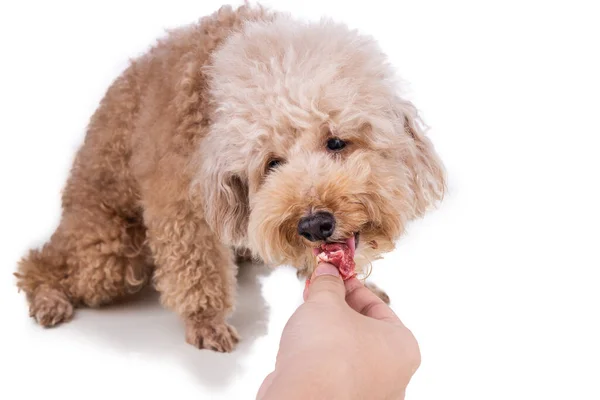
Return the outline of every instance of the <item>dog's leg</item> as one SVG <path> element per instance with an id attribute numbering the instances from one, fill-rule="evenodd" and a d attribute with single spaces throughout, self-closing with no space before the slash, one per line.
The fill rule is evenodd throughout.
<path id="1" fill-rule="evenodd" d="M 237 248 L 239 249 L 234 249 L 235 259 L 236 264 L 239 264 L 253 262 L 255 261 L 252 256 L 251 251 L 245 248 Z"/>
<path id="2" fill-rule="evenodd" d="M 161 293 L 161 300 L 164 305 L 181 315 L 186 325 L 186 341 L 199 348 L 205 348 L 223 352 L 231 352 L 239 340 L 236 330 L 225 322 L 233 308 L 234 300 L 236 268 L 231 250 L 220 243 L 203 220 L 196 217 L 185 201 L 155 210 L 148 209 L 145 219 L 148 227 L 149 243 L 156 266 L 154 279 L 157 290 Z"/>
<path id="3" fill-rule="evenodd" d="M 111 215 L 94 208 L 79 208 L 64 212 L 60 225 L 47 244 L 41 250 L 33 250 L 19 264 L 17 286 L 26 292 L 30 307 L 30 314 L 41 326 L 52 326 L 70 319 L 73 314 L 74 306 L 85 305 L 93 307 L 107 303 L 119 297 L 138 291 L 149 279 L 151 266 L 147 263 L 143 253 L 144 231 L 142 224 Z"/>

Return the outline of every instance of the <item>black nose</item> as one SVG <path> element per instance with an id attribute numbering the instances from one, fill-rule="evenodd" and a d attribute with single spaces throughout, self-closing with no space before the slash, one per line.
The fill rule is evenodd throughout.
<path id="1" fill-rule="evenodd" d="M 318 212 L 317 213 L 301 218 L 298 224 L 298 233 L 310 241 L 324 240 L 331 236 L 335 229 L 335 218 L 330 212 Z"/>

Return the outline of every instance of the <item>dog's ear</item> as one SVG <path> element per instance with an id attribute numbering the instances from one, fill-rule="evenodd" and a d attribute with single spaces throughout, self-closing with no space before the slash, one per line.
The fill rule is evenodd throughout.
<path id="1" fill-rule="evenodd" d="M 202 147 L 197 150 L 197 155 L 190 162 L 191 173 L 194 177 L 192 183 L 190 193 L 194 202 L 202 202 L 204 207 L 204 218 L 211 228 L 223 242 L 233 245 L 239 245 L 246 237 L 249 212 L 248 189 L 246 181 L 231 170 L 232 164 L 228 158 L 221 156 L 226 153 L 219 147 L 224 145 L 220 140 L 210 142 L 202 141 Z M 202 95 L 206 90 L 207 76 L 199 61 L 202 57 L 191 51 L 179 61 L 180 75 L 173 104 L 177 120 L 178 130 L 183 132 L 187 131 L 196 133 L 205 120 L 208 106 L 206 98 Z"/>
<path id="2" fill-rule="evenodd" d="M 401 135 L 405 135 L 406 140 L 402 157 L 408 168 L 410 183 L 413 195 L 414 218 L 420 216 L 430 207 L 434 205 L 443 198 L 446 187 L 444 168 L 431 142 L 425 135 L 423 124 L 414 105 L 410 102 L 398 98 L 395 103 L 394 110 L 397 129 Z"/>
<path id="3" fill-rule="evenodd" d="M 203 189 L 202 197 L 204 203 L 205 219 L 212 229 L 223 242 L 233 245 L 239 246 L 244 240 L 247 235 L 247 230 L 249 214 L 248 187 L 247 183 L 240 176 L 227 172 L 221 172 L 216 167 L 202 177 L 203 181 L 200 185 Z"/>

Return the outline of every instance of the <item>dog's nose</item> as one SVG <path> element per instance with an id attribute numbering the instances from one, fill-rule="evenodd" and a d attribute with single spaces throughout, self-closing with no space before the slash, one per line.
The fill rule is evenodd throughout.
<path id="1" fill-rule="evenodd" d="M 330 212 L 318 212 L 302 218 L 301 218 L 298 224 L 298 233 L 310 241 L 324 240 L 331 236 L 335 229 L 335 218 Z"/>

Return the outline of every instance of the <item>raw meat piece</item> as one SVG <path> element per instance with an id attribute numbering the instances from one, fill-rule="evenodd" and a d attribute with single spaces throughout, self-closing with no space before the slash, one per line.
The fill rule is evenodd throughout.
<path id="1" fill-rule="evenodd" d="M 327 243 L 323 244 L 318 248 L 313 248 L 313 252 L 316 257 L 317 264 L 321 262 L 327 262 L 337 267 L 343 280 L 346 280 L 356 276 L 354 259 L 355 247 L 355 237 L 353 236 L 345 241 L 345 243 Z M 305 283 L 305 294 L 310 284 L 310 278 L 308 278 Z"/>
<path id="2" fill-rule="evenodd" d="M 337 267 L 343 280 L 346 280 L 356 275 L 354 258 L 356 241 L 355 236 L 352 236 L 343 243 L 324 243 L 318 248 L 313 249 L 314 254 L 317 256 L 317 263 L 322 262 L 327 262 Z"/>
<path id="3" fill-rule="evenodd" d="M 321 245 L 320 252 L 317 256 L 318 261 L 327 262 L 337 267 L 343 280 L 347 280 L 355 275 L 355 263 L 353 257 L 353 251 L 348 245 L 341 243 L 329 243 L 327 244 Z"/>

